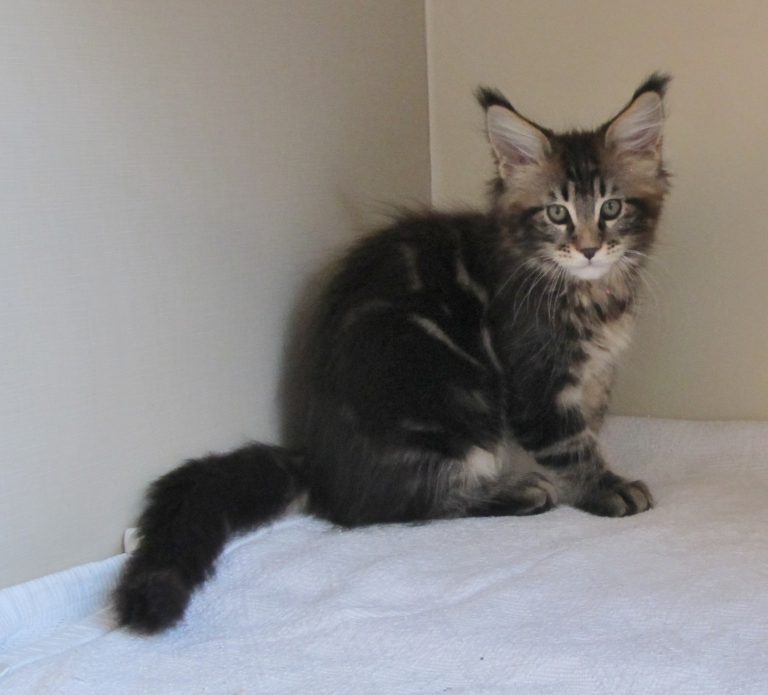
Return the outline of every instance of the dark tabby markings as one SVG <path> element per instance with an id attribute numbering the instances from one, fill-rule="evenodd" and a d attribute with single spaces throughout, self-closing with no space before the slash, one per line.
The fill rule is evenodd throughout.
<path id="1" fill-rule="evenodd" d="M 440 342 L 456 355 L 469 362 L 475 366 L 482 369 L 484 368 L 482 364 L 459 346 L 432 320 L 422 316 L 411 314 L 408 319 L 413 323 L 423 329 L 426 334 Z"/>
<path id="2" fill-rule="evenodd" d="M 407 431 L 414 432 L 440 433 L 444 431 L 444 428 L 438 423 L 421 422 L 405 419 L 399 423 L 400 427 Z"/>
<path id="3" fill-rule="evenodd" d="M 377 299 L 368 301 L 358 306 L 354 307 L 347 312 L 342 323 L 342 328 L 347 329 L 362 318 L 374 313 L 382 312 L 392 308 L 392 305 L 386 301 Z"/>
<path id="4" fill-rule="evenodd" d="M 487 413 L 492 411 L 492 404 L 491 400 L 483 391 L 477 390 L 466 390 L 459 387 L 451 387 L 450 391 L 453 401 L 462 408 L 481 413 Z"/>
<path id="5" fill-rule="evenodd" d="M 401 244 L 400 249 L 404 259 L 409 289 L 413 292 L 421 291 L 423 287 L 419 271 L 417 254 L 416 250 L 407 244 Z"/>
<path id="6" fill-rule="evenodd" d="M 593 436 L 588 429 L 585 428 L 575 434 L 558 441 L 544 448 L 534 452 L 537 457 L 544 457 L 553 456 L 568 452 L 576 448 L 580 448 L 587 444 L 591 443 Z"/>
<path id="7" fill-rule="evenodd" d="M 569 466 L 573 466 L 590 459 L 592 455 L 592 447 L 588 446 L 581 446 L 574 449 L 555 454 L 543 455 L 537 455 L 536 459 L 540 464 L 553 469 L 562 469 Z"/>
<path id="8" fill-rule="evenodd" d="M 463 262 L 460 251 L 457 250 L 455 262 L 456 266 L 456 282 L 460 287 L 471 294 L 484 306 L 488 304 L 488 296 L 486 291 L 478 282 L 471 278 Z"/>
<path id="9" fill-rule="evenodd" d="M 491 335 L 487 327 L 483 327 L 481 334 L 482 342 L 490 363 L 497 372 L 501 372 L 504 370 L 493 346 Z"/>

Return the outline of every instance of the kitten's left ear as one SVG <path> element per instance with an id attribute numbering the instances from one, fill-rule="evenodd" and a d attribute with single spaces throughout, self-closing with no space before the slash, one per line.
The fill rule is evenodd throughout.
<path id="1" fill-rule="evenodd" d="M 624 153 L 638 155 L 650 155 L 660 159 L 664 116 L 663 98 L 670 77 L 656 73 L 652 75 L 636 90 L 629 105 L 608 124 L 605 135 L 605 143 L 607 147 Z"/>

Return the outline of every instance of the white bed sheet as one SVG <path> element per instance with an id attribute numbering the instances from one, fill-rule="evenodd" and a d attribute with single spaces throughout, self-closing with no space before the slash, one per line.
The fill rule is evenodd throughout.
<path id="1" fill-rule="evenodd" d="M 686 694 L 768 694 L 768 423 L 700 423 L 613 417 L 606 428 L 606 449 L 617 470 L 648 481 L 658 501 L 652 512 L 627 519 L 602 519 L 564 508 L 537 517 L 480 519 L 341 531 L 317 520 L 294 516 L 234 541 L 220 561 L 216 577 L 195 596 L 184 624 L 160 637 L 143 638 L 112 629 L 105 599 L 123 558 L 88 565 L 0 592 L 0 693 L 130 693 L 381 694 L 417 693 Z"/>

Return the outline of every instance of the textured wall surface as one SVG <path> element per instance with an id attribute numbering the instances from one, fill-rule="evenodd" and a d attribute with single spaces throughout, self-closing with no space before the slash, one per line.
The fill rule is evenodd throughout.
<path id="1" fill-rule="evenodd" d="M 758 0 L 739 0 L 727 4 L 706 0 L 649 0 L 642 2 L 539 0 L 427 0 L 433 191 L 437 204 L 479 203 L 483 184 L 492 171 L 482 133 L 482 117 L 471 96 L 478 82 L 499 86 L 522 113 L 552 128 L 595 125 L 617 112 L 646 73 L 658 68 L 672 72 L 665 145 L 669 167 L 674 174 L 673 189 L 664 217 L 643 318 L 620 377 L 614 400 L 615 412 L 684 418 L 768 419 L 768 310 L 768 219 L 765 213 L 768 93 L 767 4 Z"/>
<path id="2" fill-rule="evenodd" d="M 0 5 L 0 141 L 0 428 L 2 432 L 0 507 L 0 586 L 118 552 L 121 532 L 135 517 L 144 485 L 185 457 L 240 444 L 245 438 L 273 439 L 277 436 L 276 383 L 286 316 L 304 279 L 361 225 L 372 223 L 386 202 L 430 199 L 424 4 L 414 0 L 201 1 L 4 0 Z"/>

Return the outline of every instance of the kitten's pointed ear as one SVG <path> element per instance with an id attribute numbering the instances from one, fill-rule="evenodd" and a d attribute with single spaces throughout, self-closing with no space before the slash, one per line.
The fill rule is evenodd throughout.
<path id="1" fill-rule="evenodd" d="M 494 153 L 501 178 L 507 178 L 515 168 L 522 165 L 539 164 L 545 160 L 550 151 L 550 143 L 545 133 L 535 125 L 518 114 L 504 97 L 498 91 L 485 88 L 481 88 L 476 95 L 486 112 L 487 134 Z"/>
<path id="2" fill-rule="evenodd" d="M 663 97 L 670 78 L 663 75 L 655 74 L 650 77 L 638 88 L 629 104 L 608 125 L 605 135 L 606 146 L 627 154 L 650 155 L 659 158 L 661 153 L 662 131 L 664 120 L 664 112 Z"/>

